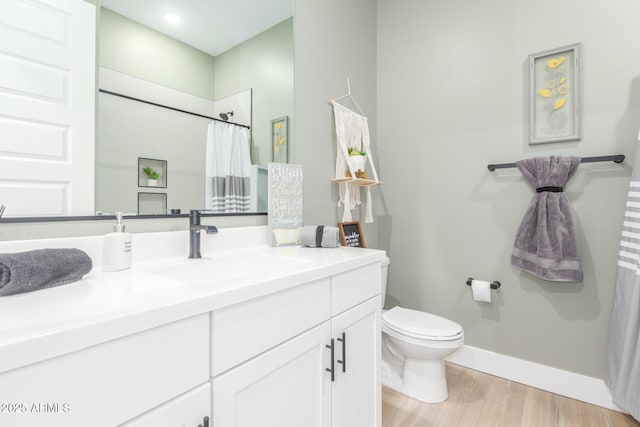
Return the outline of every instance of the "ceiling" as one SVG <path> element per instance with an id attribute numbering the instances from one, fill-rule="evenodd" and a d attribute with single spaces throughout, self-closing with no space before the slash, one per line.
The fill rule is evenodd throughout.
<path id="1" fill-rule="evenodd" d="M 219 54 L 279 23 L 293 15 L 293 0 L 134 0 L 101 0 L 100 5 L 117 13 L 183 42 L 214 56 Z M 182 16 L 182 24 L 172 25 L 164 21 L 163 14 L 168 11 L 174 12 Z"/>

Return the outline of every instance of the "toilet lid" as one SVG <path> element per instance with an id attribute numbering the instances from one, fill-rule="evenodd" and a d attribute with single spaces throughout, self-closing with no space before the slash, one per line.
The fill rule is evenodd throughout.
<path id="1" fill-rule="evenodd" d="M 401 334 L 417 338 L 426 338 L 436 340 L 451 340 L 456 339 L 462 335 L 463 331 L 460 325 L 448 319 L 432 314 L 400 307 L 396 307 L 383 314 L 383 321 L 387 327 Z"/>

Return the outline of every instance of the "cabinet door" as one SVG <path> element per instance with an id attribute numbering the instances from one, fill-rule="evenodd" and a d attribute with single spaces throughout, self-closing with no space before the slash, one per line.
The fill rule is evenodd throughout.
<path id="1" fill-rule="evenodd" d="M 330 324 L 328 321 L 213 379 L 213 426 L 236 427 L 331 427 L 331 374 L 324 370 L 330 367 L 331 359 L 327 345 L 330 341 Z"/>
<path id="2" fill-rule="evenodd" d="M 205 417 L 210 417 L 211 391 L 211 386 L 208 381 L 207 383 L 174 399 L 167 403 L 121 426 L 124 427 L 196 427 L 204 424 Z"/>
<path id="3" fill-rule="evenodd" d="M 332 392 L 332 427 L 373 427 L 381 425 L 381 384 L 380 380 L 381 334 L 380 324 L 381 320 L 381 308 L 379 295 L 333 318 L 332 323 L 332 335 L 336 343 L 335 355 L 336 359 L 336 376 Z"/>

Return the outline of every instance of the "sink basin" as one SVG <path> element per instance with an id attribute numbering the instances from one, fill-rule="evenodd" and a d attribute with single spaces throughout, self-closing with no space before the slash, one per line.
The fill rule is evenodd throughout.
<path id="1" fill-rule="evenodd" d="M 185 259 L 158 267 L 146 268 L 149 272 L 189 284 L 209 284 L 245 278 L 258 275 L 262 277 L 266 275 L 275 274 L 280 271 L 284 272 L 308 261 L 281 256 L 257 253 L 235 253 L 233 254 L 223 254 L 197 259 Z"/>

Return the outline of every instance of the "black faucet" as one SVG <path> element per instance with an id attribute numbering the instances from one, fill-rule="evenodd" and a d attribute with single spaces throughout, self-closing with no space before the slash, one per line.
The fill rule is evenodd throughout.
<path id="1" fill-rule="evenodd" d="M 200 246 L 200 234 L 201 230 L 205 230 L 206 234 L 214 234 L 218 232 L 217 227 L 213 226 L 201 225 L 200 221 L 201 219 L 201 211 L 197 210 L 190 210 L 190 217 L 189 215 L 190 223 L 189 229 L 190 243 L 190 247 L 189 258 L 201 258 Z"/>

